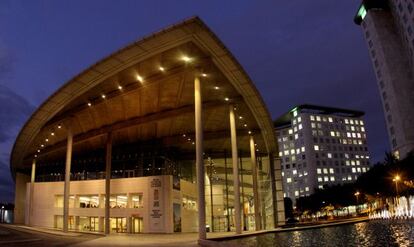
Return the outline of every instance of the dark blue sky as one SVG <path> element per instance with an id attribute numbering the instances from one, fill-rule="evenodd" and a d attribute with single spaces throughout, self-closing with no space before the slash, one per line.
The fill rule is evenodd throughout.
<path id="1" fill-rule="evenodd" d="M 133 1 L 84 1 L 34 1 L 0 0 L 0 201 L 13 201 L 14 184 L 9 174 L 9 157 L 11 148 L 18 132 L 33 110 L 37 107 L 51 94 L 72 77 L 105 56 L 143 36 L 194 15 L 199 15 L 221 39 L 245 68 L 262 94 L 274 119 L 295 105 L 305 103 L 318 104 L 366 111 L 366 122 L 369 146 L 373 162 L 380 161 L 388 146 L 385 124 L 376 82 L 360 27 L 355 25 L 352 20 L 361 0 L 334 0 L 246 1 Z"/>

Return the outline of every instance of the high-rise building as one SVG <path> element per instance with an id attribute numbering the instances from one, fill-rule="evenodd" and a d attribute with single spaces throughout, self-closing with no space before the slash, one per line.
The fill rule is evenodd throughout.
<path id="1" fill-rule="evenodd" d="M 279 155 L 281 162 L 283 181 L 284 197 L 290 197 L 295 203 L 295 199 L 312 194 L 316 188 L 323 188 L 328 185 L 340 184 L 355 181 L 359 175 L 369 170 L 370 166 L 365 125 L 363 119 L 364 112 L 359 111 L 311 105 L 301 105 L 294 108 L 274 121 L 279 148 Z"/>
<path id="2" fill-rule="evenodd" d="M 377 78 L 378 86 L 382 100 L 389 137 L 390 145 L 394 154 L 398 158 L 404 158 L 406 155 L 414 150 L 414 78 L 414 4 L 414 0 L 364 0 L 361 5 L 353 21 L 362 27 Z"/>

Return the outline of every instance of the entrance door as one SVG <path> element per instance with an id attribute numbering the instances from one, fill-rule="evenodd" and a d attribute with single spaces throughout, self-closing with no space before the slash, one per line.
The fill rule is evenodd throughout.
<path id="1" fill-rule="evenodd" d="M 112 232 L 121 233 L 123 233 L 127 232 L 126 219 L 125 217 L 116 217 L 114 218 L 110 218 L 111 233 Z"/>
<path id="2" fill-rule="evenodd" d="M 142 233 L 143 231 L 143 218 L 139 217 L 132 217 L 132 233 Z"/>

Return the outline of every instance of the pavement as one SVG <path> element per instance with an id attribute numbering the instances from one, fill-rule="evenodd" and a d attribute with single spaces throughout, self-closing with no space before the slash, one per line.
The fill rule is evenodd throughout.
<path id="1" fill-rule="evenodd" d="M 128 246 L 171 247 L 177 246 L 180 247 L 189 247 L 198 246 L 199 242 L 203 246 L 230 246 L 220 241 L 269 233 L 274 233 L 288 231 L 293 231 L 355 223 L 368 220 L 368 218 L 359 218 L 355 219 L 332 221 L 322 223 L 318 222 L 305 225 L 273 229 L 254 232 L 243 232 L 240 236 L 230 232 L 207 233 L 208 240 L 198 242 L 198 234 L 194 233 L 155 234 L 112 234 L 105 236 L 102 234 L 96 234 L 73 232 L 64 233 L 58 230 L 47 228 L 30 227 L 21 225 L 12 225 L 0 224 L 0 246 L 28 246 L 32 247 L 43 246 L 73 246 L 77 247 L 88 246 Z"/>

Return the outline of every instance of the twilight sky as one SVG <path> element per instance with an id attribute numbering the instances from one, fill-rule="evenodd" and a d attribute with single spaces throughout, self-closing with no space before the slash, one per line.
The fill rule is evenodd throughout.
<path id="1" fill-rule="evenodd" d="M 372 162 L 381 161 L 385 151 L 389 149 L 383 114 L 376 82 L 361 29 L 353 23 L 353 17 L 361 0 L 333 0 L 247 1 L 224 1 L 220 0 L 202 1 L 179 0 L 173 1 L 128 1 L 81 0 L 61 1 L 37 1 L 0 0 L 0 202 L 14 201 L 14 184 L 9 171 L 9 158 L 11 149 L 18 132 L 33 111 L 51 94 L 71 78 L 94 63 L 120 48 L 146 35 L 197 14 L 220 38 L 244 67 L 257 85 L 274 119 L 295 105 L 306 103 L 362 110 L 366 112 L 366 125 Z"/>

